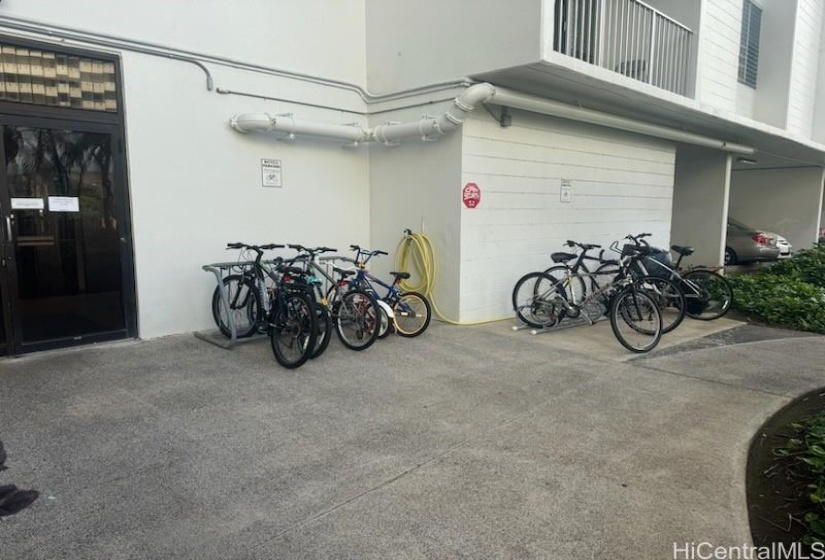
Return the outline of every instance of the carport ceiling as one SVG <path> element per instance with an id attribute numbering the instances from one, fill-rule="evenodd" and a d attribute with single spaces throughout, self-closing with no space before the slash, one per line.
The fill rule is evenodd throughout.
<path id="1" fill-rule="evenodd" d="M 672 94 L 647 85 L 643 85 L 650 93 L 597 78 L 569 68 L 542 62 L 536 64 L 474 75 L 473 79 L 499 85 L 551 99 L 612 114 L 616 114 L 646 122 L 755 147 L 759 153 L 754 157 L 756 164 L 735 163 L 734 167 L 743 169 L 789 167 L 800 167 L 825 164 L 825 145 L 798 142 L 784 138 L 780 129 L 766 130 L 766 125 L 751 120 L 756 128 L 701 111 L 692 99 Z M 598 72 L 606 72 L 620 80 L 637 86 L 638 82 L 597 67 Z"/>

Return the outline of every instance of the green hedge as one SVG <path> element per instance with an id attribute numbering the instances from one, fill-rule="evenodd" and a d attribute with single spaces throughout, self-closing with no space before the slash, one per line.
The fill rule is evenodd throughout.
<path id="1" fill-rule="evenodd" d="M 825 245 L 818 245 L 809 250 L 803 250 L 787 260 L 776 263 L 768 269 L 752 274 L 730 278 L 734 291 L 734 307 L 740 311 L 774 325 L 790 327 L 799 330 L 825 334 Z"/>

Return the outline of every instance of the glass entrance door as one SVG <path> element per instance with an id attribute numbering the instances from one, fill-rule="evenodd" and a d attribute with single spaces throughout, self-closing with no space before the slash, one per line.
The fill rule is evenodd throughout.
<path id="1" fill-rule="evenodd" d="M 102 127 L 98 130 L 79 130 L 75 127 L 37 127 L 4 124 L 2 138 L 5 168 L 0 175 L 0 211 L 4 231 L 3 265 L 0 269 L 0 296 L 8 303 L 3 309 L 5 318 L 0 343 L 5 342 L 6 353 L 20 353 L 38 349 L 129 336 L 129 300 L 132 296 L 124 288 L 124 259 L 129 255 L 125 250 L 128 229 L 121 216 L 125 207 L 125 189 L 117 183 L 119 178 L 115 132 Z"/>

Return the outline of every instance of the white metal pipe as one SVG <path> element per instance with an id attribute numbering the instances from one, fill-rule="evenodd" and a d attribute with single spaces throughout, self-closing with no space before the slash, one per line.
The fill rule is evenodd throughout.
<path id="1" fill-rule="evenodd" d="M 428 117 L 412 122 L 382 125 L 366 130 L 357 125 L 335 125 L 298 120 L 289 115 L 273 117 L 265 113 L 234 115 L 230 121 L 231 127 L 240 132 L 256 131 L 265 132 L 275 131 L 287 134 L 304 134 L 346 140 L 352 142 L 381 142 L 388 143 L 407 138 L 426 138 L 435 134 L 444 135 L 461 126 L 466 115 L 474 110 L 479 103 L 486 103 L 570 119 L 665 139 L 717 149 L 728 152 L 750 155 L 757 153 L 753 147 L 741 145 L 657 125 L 643 123 L 627 118 L 578 107 L 494 86 L 488 83 L 479 83 L 468 88 L 454 100 L 453 106 L 440 117 Z"/>
<path id="2" fill-rule="evenodd" d="M 265 113 L 259 114 L 241 114 L 233 116 L 230 120 L 230 126 L 240 132 L 280 132 L 290 136 L 302 134 L 337 139 L 352 142 L 361 142 L 366 140 L 368 132 L 358 125 L 338 125 L 300 120 L 288 115 L 271 116 Z"/>
<path id="3" fill-rule="evenodd" d="M 664 139 L 717 149 L 728 152 L 751 155 L 755 154 L 756 150 L 752 147 L 703 136 L 657 125 L 649 124 L 626 118 L 566 104 L 501 88 L 495 87 L 495 94 L 487 103 L 585 122 L 602 126 L 619 129 Z"/>

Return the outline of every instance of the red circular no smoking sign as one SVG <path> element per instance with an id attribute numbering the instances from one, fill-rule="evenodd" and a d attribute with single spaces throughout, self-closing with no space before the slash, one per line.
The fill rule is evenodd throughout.
<path id="1" fill-rule="evenodd" d="M 467 208 L 475 208 L 481 203 L 481 191 L 477 184 L 473 183 L 467 183 L 464 187 L 462 193 L 462 201 Z"/>

